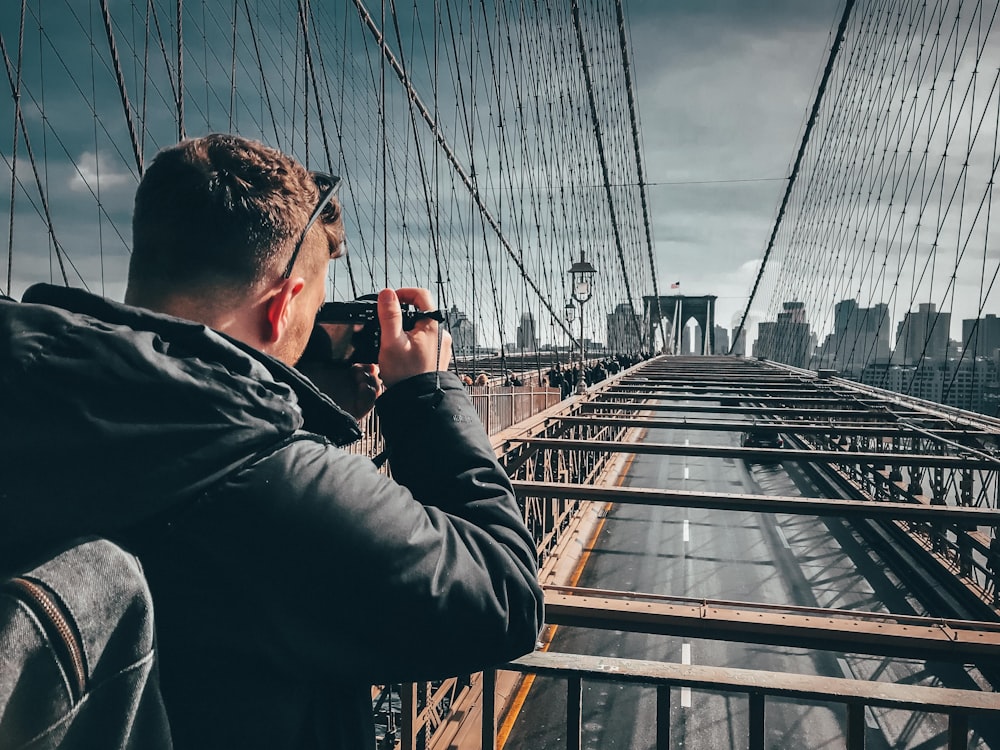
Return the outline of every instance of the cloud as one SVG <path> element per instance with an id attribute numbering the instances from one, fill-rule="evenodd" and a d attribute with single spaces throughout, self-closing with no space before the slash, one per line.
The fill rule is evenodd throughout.
<path id="1" fill-rule="evenodd" d="M 135 179 L 133 175 L 119 168 L 120 162 L 92 152 L 83 152 L 75 162 L 75 169 L 69 181 L 69 188 L 75 192 L 82 192 L 105 193 L 110 190 L 127 186 L 131 192 L 135 186 Z"/>

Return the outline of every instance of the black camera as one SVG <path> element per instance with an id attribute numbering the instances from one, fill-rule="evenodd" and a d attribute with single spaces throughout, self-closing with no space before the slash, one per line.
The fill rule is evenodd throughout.
<path id="1" fill-rule="evenodd" d="M 362 327 L 353 333 L 352 342 L 354 351 L 350 358 L 350 362 L 363 363 L 377 363 L 379 354 L 381 330 L 377 312 L 377 295 L 366 295 L 356 300 L 343 302 L 328 302 L 322 306 L 316 318 L 316 323 L 358 325 Z M 403 304 L 402 309 L 402 326 L 404 330 L 412 330 L 418 320 L 428 319 L 443 322 L 444 318 L 440 310 L 421 311 L 412 306 Z"/>

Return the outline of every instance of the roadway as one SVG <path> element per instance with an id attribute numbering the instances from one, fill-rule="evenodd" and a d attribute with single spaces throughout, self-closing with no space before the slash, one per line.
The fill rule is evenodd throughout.
<path id="1" fill-rule="evenodd" d="M 619 505 L 610 509 L 578 582 L 579 586 L 682 596 L 914 614 L 928 614 L 861 537 L 840 520 L 775 514 Z M 975 689 L 983 678 L 959 666 L 788 648 L 564 627 L 553 634 L 550 650 L 764 670 Z M 635 455 L 622 475 L 622 486 L 796 496 L 822 496 L 812 479 L 793 464 L 752 464 L 729 458 Z M 583 748 L 608 749 L 648 750 L 654 747 L 655 692 L 648 688 L 594 682 L 584 684 Z M 715 695 L 683 689 L 671 699 L 671 743 L 674 748 L 714 750 L 747 747 L 747 697 Z M 844 748 L 844 714 L 840 707 L 768 702 L 766 724 L 767 748 Z M 509 750 L 545 750 L 565 747 L 565 681 L 538 678 L 534 683 L 505 746 Z M 943 748 L 947 740 L 945 719 L 935 715 L 868 710 L 867 748 Z M 739 433 L 651 429 L 642 439 L 655 442 L 738 446 Z M 992 736 L 989 744 L 977 739 L 969 747 L 1000 747 Z"/>

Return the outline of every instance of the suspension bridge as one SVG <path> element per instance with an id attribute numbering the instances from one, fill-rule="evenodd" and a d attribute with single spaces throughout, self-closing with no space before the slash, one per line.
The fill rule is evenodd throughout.
<path id="1" fill-rule="evenodd" d="M 998 274 L 1000 262 L 991 222 L 1000 129 L 1000 4 L 981 0 L 850 0 L 832 5 L 814 50 L 815 78 L 785 151 L 790 169 L 763 214 L 730 330 L 717 325 L 716 290 L 666 291 L 657 270 L 680 263 L 656 230 L 677 207 L 651 201 L 633 43 L 643 11 L 622 0 L 443 0 L 421 3 L 134 0 L 130 3 L 19 0 L 0 7 L 0 43 L 9 91 L 0 108 L 8 229 L 0 291 L 15 297 L 35 281 L 56 281 L 122 299 L 129 252 L 132 193 L 153 153 L 185 136 L 225 130 L 260 139 L 345 180 L 341 193 L 350 251 L 328 278 L 329 299 L 350 299 L 388 285 L 432 287 L 468 370 L 520 373 L 524 386 L 474 388 L 473 397 L 517 490 L 537 546 L 547 598 L 547 625 L 535 653 L 491 671 L 425 684 L 373 686 L 382 747 L 426 748 L 1000 747 L 1000 478 Z M 541 383 L 555 363 L 619 357 L 630 365 L 568 398 Z M 569 271 L 585 255 L 598 273 L 583 303 Z M 698 262 L 721 275 L 733 259 L 702 254 Z M 359 451 L 378 450 L 377 425 L 370 422 Z"/>

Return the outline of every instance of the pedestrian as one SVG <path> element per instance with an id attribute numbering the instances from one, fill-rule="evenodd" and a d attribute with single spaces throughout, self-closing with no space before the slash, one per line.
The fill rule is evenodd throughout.
<path id="1" fill-rule="evenodd" d="M 557 362 L 548 372 L 547 377 L 549 387 L 562 389 L 563 376 L 560 363 Z"/>
<path id="2" fill-rule="evenodd" d="M 0 477 L 0 568 L 14 565 L 66 540 L 89 535 L 107 536 L 139 556 L 153 595 L 161 687 L 176 748 L 374 748 L 370 684 L 439 678 L 479 670 L 532 650 L 542 621 L 542 598 L 536 579 L 536 551 L 506 475 L 458 377 L 448 371 L 452 341 L 434 320 L 419 320 L 411 331 L 402 330 L 400 303 L 435 308 L 426 288 L 383 289 L 377 299 L 382 344 L 377 365 L 350 373 L 351 407 L 356 413 L 375 403 L 394 478 L 378 471 L 371 459 L 339 448 L 359 436 L 357 421 L 293 368 L 314 329 L 314 318 L 324 299 L 328 264 L 345 251 L 344 230 L 336 195 L 339 179 L 310 172 L 277 150 L 235 136 L 211 135 L 166 148 L 148 165 L 137 189 L 125 305 L 76 289 L 44 285 L 29 288 L 22 303 L 0 301 Z"/>

